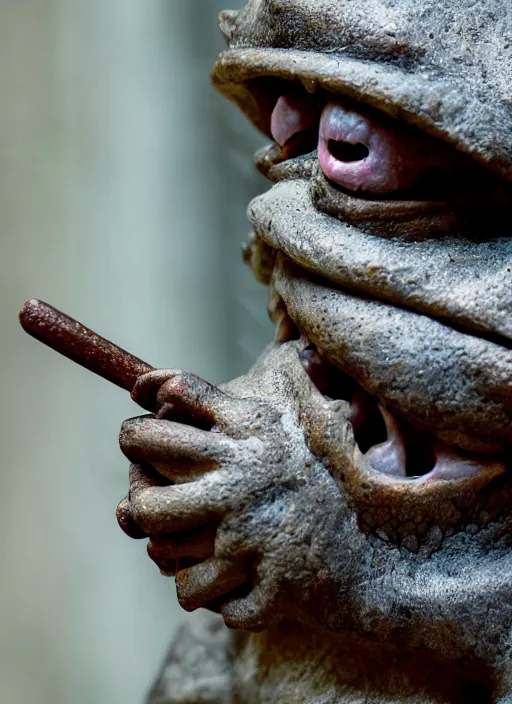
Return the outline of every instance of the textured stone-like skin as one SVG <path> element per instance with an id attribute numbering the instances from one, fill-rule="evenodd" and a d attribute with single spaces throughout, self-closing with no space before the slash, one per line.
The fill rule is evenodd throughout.
<path id="1" fill-rule="evenodd" d="M 143 405 L 156 396 L 157 415 L 128 420 L 121 430 L 121 447 L 132 463 L 130 495 L 118 508 L 122 528 L 134 537 L 149 537 L 148 553 L 164 572 L 175 575 L 179 601 L 187 611 L 207 606 L 205 626 L 182 632 L 150 697 L 152 704 L 248 702 L 447 704 L 512 702 L 512 570 L 510 470 L 490 461 L 471 477 L 434 481 L 402 480 L 374 471 L 355 440 L 349 402 L 323 395 L 303 368 L 304 351 L 311 342 L 330 363 L 350 376 L 399 418 L 445 442 L 457 452 L 498 453 L 509 462 L 512 433 L 512 239 L 510 235 L 512 160 L 512 7 L 500 0 L 345 0 L 250 0 L 241 11 L 223 13 L 220 24 L 229 46 L 214 69 L 213 83 L 268 134 L 268 96 L 283 90 L 284 81 L 340 94 L 410 124 L 465 155 L 469 177 L 461 191 L 449 202 L 364 200 L 333 188 L 320 173 L 315 153 L 283 162 L 277 146 L 258 155 L 258 165 L 275 185 L 250 205 L 249 217 L 254 233 L 244 255 L 259 279 L 271 287 L 270 314 L 279 325 L 276 340 L 247 375 L 217 388 L 188 373 L 166 369 L 141 377 L 132 394 Z"/>

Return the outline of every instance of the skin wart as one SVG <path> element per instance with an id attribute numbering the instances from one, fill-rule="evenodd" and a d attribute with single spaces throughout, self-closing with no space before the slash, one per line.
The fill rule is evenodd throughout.
<path id="1" fill-rule="evenodd" d="M 148 539 L 148 553 L 164 574 L 175 575 L 179 602 L 188 611 L 204 609 L 201 623 L 186 627 L 176 641 L 150 697 L 150 702 L 280 702 L 450 704 L 512 702 L 512 584 L 510 447 L 512 438 L 512 239 L 510 235 L 512 153 L 507 36 L 512 27 L 512 10 L 497 0 L 453 4 L 448 0 L 366 0 L 356 3 L 327 0 L 251 0 L 240 10 L 221 14 L 221 29 L 229 46 L 214 67 L 213 84 L 273 141 L 256 155 L 256 164 L 273 186 L 248 206 L 253 234 L 243 254 L 246 262 L 269 289 L 269 313 L 276 326 L 276 338 L 246 375 L 218 387 L 182 370 L 160 370 L 141 376 L 132 394 L 138 402 L 157 397 L 157 414 L 125 421 L 120 434 L 121 448 L 131 463 L 129 496 L 117 507 L 120 524 L 131 537 Z"/>

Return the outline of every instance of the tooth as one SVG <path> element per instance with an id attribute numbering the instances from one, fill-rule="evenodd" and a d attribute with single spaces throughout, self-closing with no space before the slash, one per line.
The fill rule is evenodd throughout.
<path id="1" fill-rule="evenodd" d="M 219 16 L 219 24 L 221 32 L 225 38 L 228 42 L 232 40 L 236 30 L 236 20 L 240 14 L 240 10 L 227 10 L 221 12 Z"/>
<path id="2" fill-rule="evenodd" d="M 498 475 L 506 472 L 506 467 L 505 463 L 495 458 L 484 458 L 464 452 L 459 452 L 438 441 L 435 446 L 434 451 L 437 460 L 433 470 L 421 479 L 429 481 L 440 480 L 453 480 L 467 478 L 486 470 L 492 471 Z"/>
<path id="3" fill-rule="evenodd" d="M 313 78 L 303 77 L 300 79 L 302 85 L 307 92 L 307 93 L 312 95 L 316 93 L 317 89 L 317 83 L 315 79 Z"/>
<path id="4" fill-rule="evenodd" d="M 389 440 L 384 443 L 373 447 L 367 452 L 365 456 L 374 470 L 380 473 L 392 476 L 403 478 L 406 476 L 405 463 L 405 452 L 403 446 L 397 444 L 395 440 Z"/>
<path id="5" fill-rule="evenodd" d="M 377 471 L 384 474 L 403 478 L 406 477 L 406 452 L 404 435 L 397 422 L 391 414 L 383 407 L 379 405 L 379 409 L 382 414 L 387 430 L 388 438 L 385 442 L 371 448 L 365 455 L 371 466 Z"/>
<path id="6" fill-rule="evenodd" d="M 311 128 L 316 124 L 318 117 L 318 104 L 316 98 L 301 92 L 291 92 L 280 97 L 273 111 L 271 118 L 271 133 L 273 138 L 279 146 L 284 147 L 294 136 Z"/>

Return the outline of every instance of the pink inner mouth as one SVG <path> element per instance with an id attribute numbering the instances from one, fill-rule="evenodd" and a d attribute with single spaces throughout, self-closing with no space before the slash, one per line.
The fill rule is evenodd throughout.
<path id="1" fill-rule="evenodd" d="M 279 146 L 283 147 L 293 138 L 297 135 L 315 127 L 318 125 L 319 112 L 318 101 L 316 97 L 298 92 L 292 92 L 281 96 L 276 105 L 271 117 L 271 132 L 274 139 Z"/>
<path id="2" fill-rule="evenodd" d="M 319 98 L 297 90 L 281 95 L 271 115 L 271 133 L 277 144 L 285 150 L 293 144 L 295 150 L 307 134 L 309 145 L 313 135 L 318 146 L 318 159 L 323 172 L 328 179 L 350 191 L 383 196 L 413 189 L 444 172 L 451 170 L 456 164 L 455 158 L 448 153 L 446 147 L 396 121 L 363 108 L 349 107 L 343 100 L 331 100 L 322 104 Z"/>
<path id="3" fill-rule="evenodd" d="M 412 479 L 424 481 L 449 480 L 468 478 L 487 469 L 497 474 L 506 472 L 506 464 L 502 457 L 478 455 L 449 447 L 431 434 L 415 430 L 410 424 L 398 418 L 379 403 L 378 399 L 370 395 L 353 379 L 339 370 L 318 353 L 313 345 L 304 349 L 300 356 L 304 368 L 319 390 L 330 398 L 340 398 L 350 403 L 352 429 L 359 448 L 371 467 L 379 473 L 400 479 Z"/>
<path id="4" fill-rule="evenodd" d="M 326 177 L 351 191 L 363 191 L 375 194 L 386 194 L 413 187 L 424 175 L 426 164 L 421 154 L 421 144 L 416 140 L 412 140 L 398 128 L 394 130 L 383 127 L 376 121 L 353 110 L 349 110 L 338 103 L 330 102 L 324 109 L 321 117 L 318 148 L 318 155 L 321 167 Z"/>

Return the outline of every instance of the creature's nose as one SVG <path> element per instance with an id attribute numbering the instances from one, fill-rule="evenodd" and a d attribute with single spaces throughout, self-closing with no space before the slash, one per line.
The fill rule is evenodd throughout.
<path id="1" fill-rule="evenodd" d="M 410 189 L 417 185 L 432 167 L 434 154 L 428 153 L 425 140 L 405 127 L 400 123 L 389 120 L 376 119 L 369 113 L 348 108 L 339 102 L 329 102 L 324 108 L 320 123 L 318 154 L 321 167 L 327 178 L 349 190 L 381 195 Z"/>

